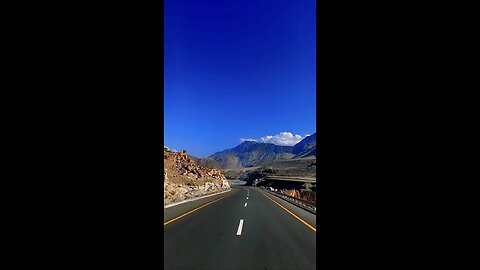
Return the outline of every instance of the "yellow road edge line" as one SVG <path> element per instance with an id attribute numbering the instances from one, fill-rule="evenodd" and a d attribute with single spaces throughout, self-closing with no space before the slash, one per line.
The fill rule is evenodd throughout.
<path id="1" fill-rule="evenodd" d="M 164 226 L 174 221 L 179 219 L 196 211 L 204 207 L 217 201 L 232 195 L 234 194 L 232 193 L 210 202 L 203 205 L 187 212 L 181 215 L 166 222 L 164 222 Z"/>
<path id="2" fill-rule="evenodd" d="M 283 206 L 281 205 L 277 202 L 272 199 L 262 192 L 258 190 L 257 191 L 259 192 L 267 198 L 279 206 L 290 214 L 294 217 L 300 221 L 308 227 L 315 232 L 316 232 L 316 228 L 309 224 L 305 221 L 287 209 Z"/>

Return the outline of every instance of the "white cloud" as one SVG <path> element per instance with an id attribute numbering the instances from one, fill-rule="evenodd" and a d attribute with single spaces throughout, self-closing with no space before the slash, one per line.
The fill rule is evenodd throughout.
<path id="1" fill-rule="evenodd" d="M 175 152 L 179 152 L 175 149 L 171 149 L 168 147 L 164 145 L 164 149 L 165 147 L 168 151 Z"/>
<path id="2" fill-rule="evenodd" d="M 290 132 L 280 132 L 279 134 L 275 135 L 268 135 L 263 137 L 259 139 L 246 139 L 244 138 L 240 139 L 242 142 L 247 141 L 252 141 L 264 143 L 272 143 L 277 145 L 286 146 L 292 146 L 296 144 L 309 135 L 308 133 L 304 136 L 303 136 L 296 134 L 295 135 Z"/>
<path id="3" fill-rule="evenodd" d="M 248 141 L 252 141 L 257 142 L 257 140 L 255 139 L 241 138 L 240 141 L 243 142 Z"/>

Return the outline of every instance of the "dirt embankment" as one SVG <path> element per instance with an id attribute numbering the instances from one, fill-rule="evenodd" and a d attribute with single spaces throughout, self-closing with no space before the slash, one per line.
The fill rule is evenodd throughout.
<path id="1" fill-rule="evenodd" d="M 217 169 L 212 169 L 196 166 L 195 162 L 183 150 L 181 153 L 169 151 L 164 147 L 164 205 L 179 202 L 188 199 L 229 190 L 230 186 L 226 180 L 223 172 Z"/>
<path id="2" fill-rule="evenodd" d="M 281 189 L 283 190 L 278 190 L 279 193 L 287 195 L 293 197 L 306 200 L 313 202 L 316 202 L 316 192 L 312 191 L 303 190 L 299 190 L 291 189 L 293 190 Z"/>

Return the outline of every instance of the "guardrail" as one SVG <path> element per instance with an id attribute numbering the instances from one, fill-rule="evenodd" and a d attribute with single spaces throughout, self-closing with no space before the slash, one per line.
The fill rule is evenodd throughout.
<path id="1" fill-rule="evenodd" d="M 297 177 L 281 176 L 275 176 L 271 175 L 265 177 L 265 180 L 277 180 L 290 181 L 301 182 L 305 182 L 316 183 L 316 178 Z"/>
<path id="2" fill-rule="evenodd" d="M 297 206 L 314 214 L 316 214 L 316 204 L 317 203 L 306 200 L 294 197 L 280 193 L 271 191 L 267 189 L 264 188 L 264 190 L 271 194 L 283 199 L 286 201 L 291 203 Z"/>

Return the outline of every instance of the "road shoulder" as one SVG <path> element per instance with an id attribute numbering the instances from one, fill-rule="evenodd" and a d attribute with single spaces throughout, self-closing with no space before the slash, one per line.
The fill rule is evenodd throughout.
<path id="1" fill-rule="evenodd" d="M 239 191 L 237 188 L 232 187 L 231 191 L 227 192 L 224 192 L 207 197 L 187 202 L 166 208 L 164 208 L 164 223 L 183 214 L 216 200 L 233 194 Z"/>
<path id="2" fill-rule="evenodd" d="M 256 191 L 261 193 L 265 195 L 269 198 L 273 200 L 281 205 L 299 217 L 312 226 L 316 228 L 316 215 L 309 212 L 299 207 L 280 198 L 276 196 L 272 195 L 267 192 L 266 192 L 259 188 L 255 188 Z M 278 205 L 275 207 L 279 207 Z"/>

